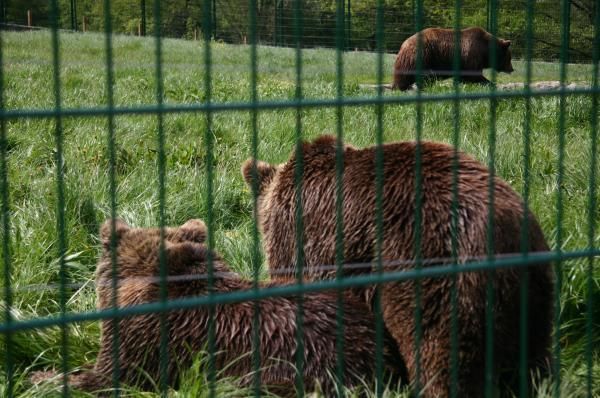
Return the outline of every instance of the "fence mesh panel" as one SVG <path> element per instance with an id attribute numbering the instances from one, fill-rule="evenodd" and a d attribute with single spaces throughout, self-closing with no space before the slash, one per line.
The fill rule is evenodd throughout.
<path id="1" fill-rule="evenodd" d="M 461 397 L 461 352 L 459 308 L 462 302 L 459 279 L 476 271 L 486 275 L 482 373 L 486 398 L 496 396 L 499 349 L 495 344 L 498 301 L 504 299 L 495 287 L 499 273 L 511 269 L 519 275 L 518 373 L 515 396 L 594 396 L 599 392 L 600 367 L 597 347 L 600 317 L 596 302 L 600 289 L 595 262 L 598 257 L 598 111 L 600 43 L 600 2 L 596 1 L 485 1 L 353 1 L 280 0 L 239 2 L 207 1 L 51 1 L 47 4 L 1 1 L 0 59 L 0 177 L 2 220 L 2 318 L 0 322 L 2 397 L 42 393 L 26 379 L 31 371 L 56 368 L 62 397 L 74 394 L 68 375 L 92 358 L 80 353 L 81 324 L 111 320 L 112 394 L 119 397 L 124 367 L 120 353 L 127 341 L 119 321 L 156 313 L 160 320 L 159 379 L 152 382 L 159 395 L 168 396 L 176 353 L 169 349 L 172 337 L 169 313 L 206 307 L 208 314 L 206 339 L 208 396 L 222 396 L 218 386 L 223 364 L 219 360 L 220 312 L 227 305 L 251 301 L 251 395 L 264 394 L 261 348 L 262 302 L 274 298 L 294 298 L 296 395 L 304 396 L 308 343 L 304 330 L 316 321 L 305 318 L 306 297 L 319 292 L 336 291 L 336 326 L 334 378 L 338 395 L 343 396 L 348 352 L 355 349 L 346 342 L 345 295 L 350 289 L 372 287 L 375 346 L 373 396 L 387 395 L 385 354 L 387 333 L 384 321 L 384 287 L 394 283 L 414 291 L 413 336 L 414 374 L 409 375 L 410 389 L 417 395 L 429 396 L 423 346 L 429 313 L 423 306 L 428 281 L 438 277 L 449 280 L 448 364 L 448 397 Z M 461 81 L 461 46 L 453 46 L 451 84 L 429 85 L 423 35 L 417 34 L 416 87 L 408 92 L 388 91 L 392 57 L 404 40 L 428 26 L 443 25 L 454 30 L 453 41 L 459 44 L 462 27 L 480 24 L 496 37 L 514 38 L 514 55 L 522 61 L 523 78 L 506 79 L 491 69 L 489 86 L 469 87 Z M 328 128 L 335 136 L 334 264 L 322 264 L 335 277 L 317 281 L 306 278 L 304 141 L 314 135 L 312 119 L 319 113 L 328 115 Z M 295 229 L 293 283 L 265 285 L 260 233 L 259 158 L 279 159 L 264 142 L 276 138 L 285 155 L 295 154 L 293 201 L 289 205 Z M 411 259 L 390 259 L 385 256 L 385 143 L 390 141 L 390 113 L 405 111 L 410 115 L 410 137 L 415 143 L 413 245 Z M 372 257 L 360 262 L 346 258 L 348 241 L 345 208 L 345 161 L 350 118 L 362 111 L 366 133 L 359 142 L 374 146 L 374 237 Z M 446 141 L 453 146 L 451 196 L 448 258 L 429 258 L 422 253 L 427 172 L 423 167 L 423 143 L 431 137 L 435 112 L 445 112 Z M 126 308 L 119 305 L 118 216 L 160 226 L 158 297 Z M 207 228 L 207 295 L 180 298 L 170 297 L 167 227 L 185 218 L 203 218 Z M 467 259 L 460 257 L 459 153 L 475 147 L 488 172 L 485 256 Z M 555 278 L 551 378 L 532 392 L 529 372 L 530 328 L 537 309 L 531 302 L 532 265 L 552 261 Z M 92 138 L 86 127 L 103 132 L 103 151 L 92 158 L 105 166 L 105 187 L 93 187 L 104 192 L 102 210 L 90 209 L 78 197 L 98 197 L 73 183 L 69 175 L 77 153 L 68 148 Z M 73 310 L 92 276 L 100 213 L 111 219 L 109 248 L 112 268 L 110 308 Z M 497 176 L 509 181 L 523 198 L 518 253 L 507 255 L 497 253 L 496 196 Z M 241 260 L 252 283 L 250 289 L 227 292 L 218 291 L 220 258 L 212 257 L 227 239 L 234 241 L 246 231 L 250 236 Z M 223 199 L 224 184 L 236 184 L 220 159 L 231 146 L 243 147 L 252 160 L 252 183 L 249 190 L 250 206 L 240 205 L 237 197 Z M 202 194 L 192 197 L 195 202 L 170 211 L 169 178 L 181 185 L 171 153 L 179 151 L 196 170 L 185 186 L 201 186 Z M 179 68 L 189 69 L 188 93 L 173 92 L 174 69 L 164 47 L 185 44 L 172 38 L 194 39 L 200 58 Z M 70 55 L 77 48 L 104 66 L 93 78 L 104 81 L 98 92 L 87 92 L 66 76 L 87 63 Z M 137 151 L 147 151 L 157 170 L 133 194 L 124 187 L 136 172 L 119 168 Z M 44 204 L 54 207 L 51 220 L 23 215 L 40 210 L 28 205 L 37 192 L 26 178 L 36 179 L 45 165 L 53 166 L 42 178 L 53 181 Z M 529 212 L 535 208 L 552 251 L 530 253 Z M 17 157 L 32 134 L 55 140 L 35 164 Z M 123 81 L 131 78 L 128 67 L 152 71 L 137 83 L 148 98 L 123 97 Z M 518 114 L 523 107 L 523 120 L 513 120 L 521 148 L 507 147 L 502 135 L 511 133 L 497 123 L 508 114 Z M 540 59 L 558 61 L 555 89 L 539 89 L 537 70 L 550 67 Z M 19 40 L 47 40 L 51 57 L 19 52 Z M 34 285 L 38 257 L 28 255 L 28 243 L 57 274 Z M 152 144 L 122 133 L 138 123 L 153 126 Z M 288 91 L 288 98 L 278 98 L 261 82 L 271 71 Z M 195 122 L 197 143 L 181 143 L 172 131 Z M 35 89 L 22 88 L 23 80 L 39 81 L 51 76 L 44 99 L 38 101 Z M 225 212 L 244 213 L 237 232 L 223 238 L 223 229 L 235 230 Z M 140 47 L 152 55 L 152 66 L 126 57 Z M 222 53 L 242 53 L 245 61 L 229 70 Z M 100 53 L 76 45 L 79 40 L 103 40 Z M 369 65 L 367 88 L 361 87 L 350 73 L 364 74 L 363 65 Z M 135 215 L 131 202 L 147 200 L 148 215 Z M 541 134 L 552 136 L 557 147 L 537 149 Z M 25 77 L 17 72 L 24 65 L 48 68 Z M 88 105 L 71 105 L 77 95 L 98 97 Z M 510 158 L 519 172 L 498 167 L 498 158 Z M 328 65 L 313 66 L 317 53 L 327 51 Z M 33 248 L 31 235 L 45 235 L 44 248 Z M 496 46 L 490 46 L 489 63 L 494 65 L 501 57 Z M 276 54 L 291 58 L 293 66 L 283 71 Z M 220 119 L 246 117 L 234 130 Z M 486 132 L 482 143 L 468 135 L 478 127 Z M 33 311 L 44 300 L 53 300 L 53 310 Z M 235 77 L 240 84 L 227 93 L 223 81 Z M 293 132 L 281 121 L 263 121 L 265 116 L 292 120 Z M 557 123 L 547 123 L 536 112 L 554 113 Z M 328 89 L 311 85 L 315 75 L 327 81 Z M 31 356 L 33 350 L 47 351 L 58 359 Z M 237 155 L 227 159 L 237 172 L 242 159 Z M 59 330 L 59 338 L 43 337 L 44 330 Z M 567 164 L 576 152 L 582 153 L 580 164 Z M 349 277 L 346 271 L 353 267 L 369 269 Z M 267 129 L 279 129 L 285 137 L 267 134 Z M 24 347 L 22 339 L 33 339 L 32 347 Z M 586 190 L 573 188 L 575 178 Z M 129 38 L 118 33 L 152 37 Z M 355 65 L 362 56 L 370 63 Z M 80 262 L 72 260 L 87 250 Z"/>

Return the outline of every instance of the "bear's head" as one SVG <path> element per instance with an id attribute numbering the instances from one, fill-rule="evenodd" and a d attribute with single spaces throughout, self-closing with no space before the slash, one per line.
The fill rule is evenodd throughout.
<path id="1" fill-rule="evenodd" d="M 112 277 L 113 259 L 119 283 L 126 291 L 128 285 L 132 289 L 142 290 L 142 286 L 158 286 L 159 281 L 161 262 L 161 232 L 159 228 L 132 228 L 123 221 L 118 219 L 112 220 L 108 219 L 100 228 L 100 236 L 102 243 L 102 250 L 98 264 L 96 273 L 99 302 L 102 307 L 103 301 L 110 295 Z M 193 219 L 178 227 L 165 227 L 162 246 L 164 251 L 164 262 L 169 280 L 169 284 L 176 284 L 180 285 L 193 280 L 195 288 L 203 288 L 207 281 L 209 260 L 212 260 L 214 272 L 227 271 L 226 267 L 222 264 L 218 255 L 206 247 L 205 243 L 207 236 L 207 228 L 201 220 Z"/>
<path id="2" fill-rule="evenodd" d="M 502 72 L 511 73 L 515 70 L 512 65 L 512 57 L 510 47 L 511 41 L 509 40 L 499 39 L 498 42 L 498 63 L 497 61 L 498 66 L 497 70 Z"/>
<path id="3" fill-rule="evenodd" d="M 256 194 L 260 197 L 273 180 L 277 172 L 279 166 L 273 165 L 266 162 L 252 159 L 248 159 L 242 164 L 241 171 L 244 179 L 248 186 L 252 190 L 256 189 Z"/>
<path id="4" fill-rule="evenodd" d="M 100 236 L 104 250 L 103 254 L 110 251 L 111 246 L 113 222 L 114 224 L 114 231 L 115 247 L 119 250 L 130 247 L 140 247 L 144 241 L 151 239 L 160 238 L 160 228 L 133 228 L 120 219 L 113 220 L 109 219 L 104 222 L 100 228 Z M 178 243 L 187 242 L 204 243 L 207 236 L 207 228 L 203 221 L 198 219 L 191 219 L 179 227 L 164 227 L 164 237 L 165 241 Z"/>
<path id="5" fill-rule="evenodd" d="M 242 165 L 241 172 L 246 183 L 251 190 L 256 189 L 256 194 L 259 200 L 265 195 L 270 185 L 275 181 L 278 174 L 285 174 L 293 177 L 296 172 L 296 151 L 294 151 L 287 162 L 275 165 L 262 161 L 249 158 Z M 330 158 L 335 157 L 337 146 L 337 137 L 330 135 L 322 135 L 312 141 L 302 142 L 303 168 L 316 164 L 323 164 L 323 162 L 315 161 L 316 158 Z M 355 149 L 352 145 L 344 144 L 341 150 L 346 151 Z"/>
<path id="6" fill-rule="evenodd" d="M 145 260 L 154 256 L 158 257 L 157 253 L 160 249 L 161 235 L 160 228 L 132 228 L 121 219 L 109 220 L 103 223 L 100 229 L 100 236 L 102 243 L 102 248 L 101 260 L 111 261 L 114 237 L 114 248 L 118 263 L 122 272 L 136 269 L 140 270 L 140 266 L 146 265 Z M 164 247 L 167 254 L 167 259 L 176 259 L 175 253 L 182 252 L 197 246 L 203 246 L 207 236 L 207 230 L 205 225 L 201 220 L 193 219 L 178 227 L 164 227 Z M 126 266 L 130 263 L 137 264 L 135 268 Z M 112 232 L 114 222 L 114 236 Z"/>

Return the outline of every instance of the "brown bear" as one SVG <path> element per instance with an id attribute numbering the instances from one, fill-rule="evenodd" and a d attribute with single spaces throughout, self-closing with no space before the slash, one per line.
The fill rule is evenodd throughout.
<path id="1" fill-rule="evenodd" d="M 493 247 L 488 246 L 488 213 L 490 208 L 489 171 L 481 163 L 445 144 L 421 141 L 421 204 L 420 253 L 424 266 L 439 264 L 453 255 L 453 175 L 455 152 L 457 156 L 457 208 L 456 253 L 462 263 L 470 258 L 485 256 L 490 249 L 494 254 L 549 250 L 535 216 L 526 214 L 528 247 L 521 248 L 521 231 L 524 217 L 523 202 L 517 193 L 504 181 L 495 176 L 493 192 Z M 309 279 L 332 278 L 336 273 L 329 267 L 336 259 L 336 137 L 324 136 L 303 145 L 301 193 L 303 231 L 296 231 L 296 154 L 292 154 L 288 161 L 277 166 L 257 161 L 257 215 L 270 272 L 274 278 L 293 277 L 296 269 L 296 233 L 302 233 L 304 266 Z M 494 385 L 504 391 L 515 388 L 519 369 L 520 286 L 522 272 L 507 267 L 487 272 L 464 272 L 457 275 L 458 362 L 458 397 L 480 397 L 484 395 L 486 304 L 486 286 L 492 286 L 495 298 L 493 309 Z M 425 397 L 444 397 L 450 394 L 450 365 L 451 276 L 421 280 L 422 337 L 420 343 L 420 364 L 415 363 L 415 281 L 387 283 L 381 287 L 384 325 L 395 338 L 409 372 L 409 379 L 414 383 L 420 365 L 420 386 L 426 386 Z M 415 258 L 416 160 L 417 142 L 399 142 L 383 145 L 383 187 L 382 210 L 383 228 L 381 254 L 384 261 L 402 263 L 389 269 L 411 269 Z M 346 274 L 371 271 L 370 265 L 376 258 L 376 147 L 361 149 L 346 146 L 343 151 L 343 247 L 344 263 L 353 265 Z M 553 277 L 548 263 L 530 267 L 527 298 L 529 303 L 527 369 L 546 373 L 552 327 Z M 253 185 L 253 161 L 248 159 L 242 167 L 243 176 L 249 185 Z M 369 301 L 373 287 L 363 292 Z M 367 268 L 355 267 L 362 262 Z"/>
<path id="2" fill-rule="evenodd" d="M 212 321 L 207 307 L 167 312 L 168 344 L 167 382 L 176 385 L 180 369 L 191 363 L 194 355 L 207 348 L 209 322 L 214 322 L 213 326 L 216 334 L 214 343 L 216 367 L 220 375 L 240 377 L 243 385 L 252 386 L 254 369 L 252 360 L 254 302 L 216 304 Z M 216 293 L 234 292 L 252 289 L 252 283 L 231 272 L 218 255 L 205 247 L 206 228 L 201 220 L 190 220 L 180 227 L 165 229 L 165 257 L 168 270 L 168 299 L 207 295 L 211 289 Z M 263 298 L 259 302 L 260 380 L 264 389 L 287 396 L 295 396 L 295 366 L 297 346 L 296 314 L 298 309 L 297 296 Z M 131 228 L 123 222 L 116 220 L 116 266 L 118 282 L 117 301 L 119 308 L 159 301 L 160 230 L 155 228 Z M 306 293 L 303 300 L 304 367 L 302 376 L 305 388 L 309 391 L 319 387 L 330 397 L 336 392 L 335 378 L 337 361 L 336 348 L 338 296 L 336 292 Z M 160 376 L 160 315 L 153 313 L 118 320 L 118 373 L 120 382 L 147 388 L 153 387 L 149 380 L 158 381 Z M 373 379 L 376 355 L 374 317 L 364 303 L 345 294 L 343 310 L 345 359 L 342 385 L 351 387 Z M 105 319 L 102 323 L 100 350 L 93 368 L 71 376 L 68 381 L 72 387 L 86 391 L 96 391 L 113 387 L 113 340 L 115 321 Z M 99 309 L 110 309 L 112 300 L 111 221 L 106 221 L 101 228 L 103 248 L 97 267 L 96 280 Z M 394 383 L 406 375 L 393 338 L 385 337 L 384 361 Z M 214 261 L 214 287 L 210 287 L 207 280 L 209 255 Z M 57 374 L 50 372 L 41 372 L 31 378 L 37 382 Z M 274 284 L 263 284 L 259 287 L 268 287 Z"/>
<path id="3" fill-rule="evenodd" d="M 416 81 L 417 67 L 417 54 L 419 33 L 421 37 L 421 70 L 426 80 L 450 78 L 454 76 L 455 31 L 451 29 L 433 28 L 428 28 L 411 36 L 403 42 L 397 55 L 394 66 L 392 89 L 408 90 Z M 509 73 L 513 72 L 511 60 L 510 41 L 496 38 L 488 32 L 478 26 L 460 30 L 460 81 L 465 82 L 489 84 L 490 83 L 482 74 L 483 69 L 492 67 L 498 71 Z M 491 45 L 496 45 L 496 66 L 490 64 Z"/>

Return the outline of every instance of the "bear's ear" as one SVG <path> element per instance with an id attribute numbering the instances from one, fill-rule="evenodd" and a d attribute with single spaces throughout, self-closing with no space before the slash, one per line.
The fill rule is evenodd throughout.
<path id="1" fill-rule="evenodd" d="M 253 186 L 254 174 L 254 164 L 256 164 L 256 174 L 258 181 L 256 181 L 257 193 L 261 194 L 264 189 L 271 181 L 275 175 L 277 170 L 277 167 L 265 162 L 256 160 L 258 161 L 254 162 L 251 158 L 245 161 L 242 165 L 241 171 L 245 181 L 250 188 L 254 187 Z"/>
<path id="2" fill-rule="evenodd" d="M 104 222 L 100 228 L 100 236 L 103 246 L 107 249 L 110 247 L 112 231 L 112 225 L 114 220 L 115 236 L 116 240 L 120 239 L 123 234 L 130 229 L 130 226 L 120 219 L 109 219 Z"/>
<path id="3" fill-rule="evenodd" d="M 510 46 L 511 42 L 510 40 L 501 40 L 500 43 L 503 47 L 508 48 Z"/>
<path id="4" fill-rule="evenodd" d="M 329 134 L 327 134 L 318 137 L 312 141 L 311 145 L 318 146 L 334 147 L 335 148 L 337 140 L 338 139 L 334 136 Z"/>
<path id="5" fill-rule="evenodd" d="M 173 235 L 170 239 L 176 242 L 189 242 L 204 243 L 207 237 L 207 228 L 205 224 L 202 220 L 196 219 L 190 219 L 180 227 L 173 230 L 175 230 Z"/>
<path id="6" fill-rule="evenodd" d="M 333 153 L 335 153 L 337 146 L 338 141 L 336 137 L 330 134 L 326 134 L 318 137 L 311 142 L 305 142 L 303 148 L 305 154 Z M 343 148 L 345 150 L 352 150 L 356 148 L 348 144 L 344 143 Z"/>

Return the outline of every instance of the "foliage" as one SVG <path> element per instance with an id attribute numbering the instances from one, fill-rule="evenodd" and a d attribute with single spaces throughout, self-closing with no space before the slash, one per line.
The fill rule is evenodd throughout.
<path id="1" fill-rule="evenodd" d="M 531 154 L 527 174 L 524 163 L 525 98 L 498 99 L 494 125 L 495 172 L 522 193 L 528 183 L 530 209 L 536 214 L 552 248 L 557 249 L 556 233 L 562 231 L 562 250 L 569 251 L 587 247 L 590 222 L 600 226 L 600 212 L 589 208 L 590 186 L 600 186 L 600 168 L 597 162 L 596 181 L 590 181 L 592 96 L 570 95 L 565 97 L 565 130 L 559 131 L 559 97 L 553 96 L 532 97 L 530 121 Z M 10 270 L 14 320 L 25 320 L 59 314 L 59 276 L 56 217 L 55 119 L 23 117 L 6 122 L 10 229 Z M 63 117 L 65 214 L 69 281 L 67 310 L 75 313 L 94 310 L 93 278 L 99 243 L 98 224 L 111 215 L 107 116 L 81 116 Z M 213 113 L 213 231 L 216 248 L 235 271 L 250 278 L 254 246 L 251 196 L 240 175 L 240 164 L 251 155 L 252 119 L 249 111 L 230 111 Z M 155 226 L 159 221 L 157 146 L 158 118 L 153 114 L 124 114 L 115 117 L 116 191 L 117 215 L 134 226 Z M 177 226 L 190 218 L 208 218 L 207 187 L 206 118 L 200 111 L 164 114 L 166 180 L 165 223 Z M 562 261 L 560 336 L 564 396 L 583 396 L 586 379 L 585 350 L 589 340 L 593 353 L 594 397 L 600 394 L 599 342 L 587 339 L 587 319 L 593 320 L 592 337 L 600 336 L 599 292 L 600 266 L 590 274 L 588 261 Z M 55 105 L 50 37 L 48 32 L 3 32 L 4 107 L 8 110 L 52 109 Z M 104 34 L 60 34 L 61 63 L 61 104 L 67 108 L 96 108 L 108 105 Z M 150 106 L 156 103 L 155 40 L 115 34 L 113 38 L 114 98 L 116 107 Z M 196 105 L 204 100 L 204 47 L 196 42 L 167 39 L 163 41 L 163 99 L 166 104 Z M 11 344 L 16 396 L 33 396 L 40 392 L 27 385 L 28 371 L 60 366 L 61 331 L 56 327 L 12 333 Z M 217 103 L 250 101 L 250 47 L 212 42 L 212 100 Z M 292 101 L 296 93 L 295 50 L 259 45 L 257 90 L 260 101 Z M 258 158 L 271 162 L 283 162 L 294 148 L 297 110 L 291 108 L 260 110 L 257 118 Z M 458 147 L 486 164 L 490 151 L 490 100 L 460 100 Z M 302 51 L 303 71 L 302 92 L 308 100 L 337 98 L 335 50 L 313 49 Z M 359 83 L 376 82 L 378 54 L 365 52 L 345 52 L 343 95 L 355 99 L 375 96 L 375 92 Z M 358 148 L 375 144 L 378 119 L 373 105 L 365 105 L 342 109 L 344 140 Z M 422 139 L 453 143 L 454 101 L 422 104 Z M 73 367 L 93 362 L 99 339 L 98 322 L 83 322 L 68 327 L 68 361 Z M 384 105 L 383 130 L 384 142 L 415 139 L 416 122 L 414 104 Z M 336 108 L 323 106 L 302 110 L 302 135 L 306 139 L 337 130 Z M 561 66 L 555 63 L 533 63 L 533 80 L 557 80 Z M 569 81 L 591 78 L 591 65 L 569 65 L 566 72 Z M 524 81 L 524 62 L 515 62 L 515 73 L 498 75 L 500 82 Z M 559 136 L 564 133 L 564 177 L 560 188 L 557 183 Z M 448 94 L 453 92 L 446 81 L 429 88 L 425 94 Z M 6 340 L 0 341 L 0 378 L 6 374 Z M 563 217 L 560 226 L 557 221 L 557 193 L 562 192 Z M 473 95 L 487 88 L 460 85 L 459 92 Z M 391 74 L 394 56 L 384 55 L 384 70 Z M 8 283 L 0 272 L 0 292 Z M 414 94 L 385 92 L 385 97 Z M 186 392 L 206 387 L 186 385 Z M 588 275 L 594 279 L 591 291 L 587 287 Z M 596 233 L 594 245 L 600 247 L 600 237 Z M 0 396 L 8 384 L 0 382 Z M 192 379 L 204 383 L 203 375 Z M 541 388 L 552 392 L 547 382 Z M 591 295 L 595 306 L 587 305 Z"/>
<path id="2" fill-rule="evenodd" d="M 533 2 L 533 21 L 532 54 L 535 59 L 555 60 L 560 57 L 564 29 L 567 25 L 563 18 L 562 2 L 554 0 L 477 0 L 457 2 L 453 0 L 421 0 L 421 10 L 418 14 L 418 0 L 325 0 L 301 0 L 301 23 L 295 24 L 295 0 L 256 0 L 256 37 L 258 42 L 294 46 L 296 42 L 296 27 L 302 30 L 300 44 L 305 47 L 335 47 L 337 32 L 345 32 L 344 48 L 377 49 L 376 36 L 377 4 L 382 6 L 384 29 L 382 48 L 387 52 L 396 52 L 403 40 L 414 33 L 419 28 L 436 26 L 451 28 L 455 26 L 457 10 L 460 14 L 460 26 L 481 26 L 513 41 L 513 52 L 518 57 L 524 57 L 527 47 L 528 2 Z M 212 17 L 204 14 L 204 1 L 209 1 L 208 9 L 215 1 L 217 38 L 232 43 L 249 42 L 251 37 L 249 1 L 206 0 L 162 0 L 160 4 L 161 15 L 160 30 L 162 36 L 193 39 L 195 28 L 204 29 Z M 591 61 L 592 54 L 595 16 L 598 11 L 598 3 L 593 0 L 567 0 L 570 12 L 568 46 L 568 61 Z M 112 30 L 121 33 L 136 34 L 142 17 L 141 0 L 111 0 Z M 16 0 L 10 2 L 6 10 L 5 21 L 26 25 L 26 9 L 32 10 L 34 26 L 51 26 L 49 2 L 40 0 L 28 1 Z M 75 0 L 78 28 L 82 30 L 82 20 L 85 16 L 88 30 L 104 31 L 104 1 Z M 60 27 L 70 29 L 71 0 L 58 0 Z M 154 33 L 154 0 L 147 0 L 145 8 L 148 34 Z M 498 29 L 492 27 L 494 20 L 489 20 L 487 7 L 495 7 L 493 14 Z M 338 23 L 346 28 L 338 31 Z M 277 37 L 277 31 L 283 32 L 282 37 Z"/>

